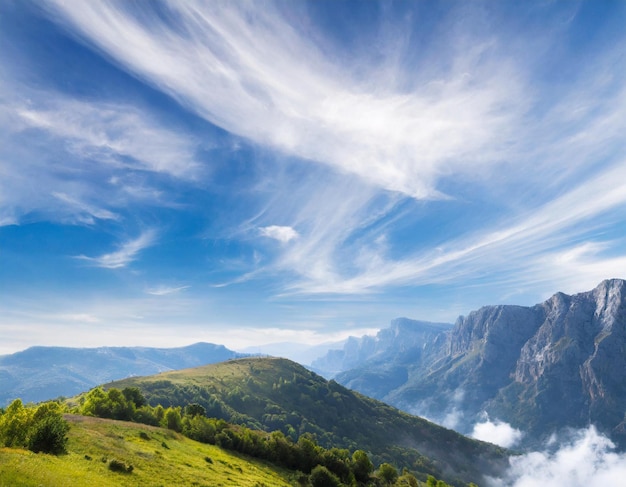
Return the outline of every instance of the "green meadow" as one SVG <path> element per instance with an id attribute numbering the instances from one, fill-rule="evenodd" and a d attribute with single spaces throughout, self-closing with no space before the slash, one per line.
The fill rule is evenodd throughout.
<path id="1" fill-rule="evenodd" d="M 170 430 L 133 423 L 80 416 L 66 415 L 71 427 L 69 432 L 68 453 L 60 456 L 33 453 L 29 451 L 15 448 L 0 448 L 0 487 L 69 487 L 168 486 L 279 487 L 292 485 L 289 478 L 290 473 L 256 460 L 230 453 L 216 446 L 198 443 Z M 120 471 L 110 469 L 113 463 Z"/>

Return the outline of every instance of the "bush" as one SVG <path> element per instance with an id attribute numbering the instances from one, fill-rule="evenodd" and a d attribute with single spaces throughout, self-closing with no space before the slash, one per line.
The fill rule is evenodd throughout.
<path id="1" fill-rule="evenodd" d="M 69 430 L 69 425 L 58 412 L 57 414 L 50 414 L 46 416 L 34 425 L 29 439 L 29 449 L 36 453 L 42 452 L 57 455 L 65 453 L 68 439 L 66 435 Z"/>
<path id="2" fill-rule="evenodd" d="M 10 404 L 5 413 L 0 419 L 0 444 L 9 447 L 26 447 L 36 453 L 40 452 L 54 454 L 66 453 L 67 439 L 66 435 L 69 430 L 69 424 L 63 418 L 61 408 L 57 403 L 51 402 L 43 403 L 36 408 L 25 408 L 19 398 Z"/>
<path id="3" fill-rule="evenodd" d="M 115 472 L 131 474 L 134 469 L 135 468 L 131 465 L 127 465 L 123 462 L 115 459 L 112 459 L 109 463 L 109 470 Z"/>
<path id="4" fill-rule="evenodd" d="M 311 472 L 309 479 L 312 487 L 340 487 L 341 484 L 337 476 L 336 476 L 325 467 L 318 464 Z"/>

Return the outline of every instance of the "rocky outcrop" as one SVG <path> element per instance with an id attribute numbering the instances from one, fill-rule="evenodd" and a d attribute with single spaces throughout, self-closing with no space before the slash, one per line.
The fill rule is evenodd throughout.
<path id="1" fill-rule="evenodd" d="M 374 362 L 383 364 L 389 361 L 397 362 L 401 360 L 414 361 L 426 345 L 432 343 L 435 337 L 451 329 L 453 324 L 445 323 L 438 323 L 412 320 L 405 318 L 398 318 L 393 320 L 388 328 L 380 330 L 376 336 L 351 337 L 346 341 L 342 350 L 331 350 L 325 355 L 313 361 L 312 367 L 330 379 L 340 372 L 358 368 L 362 365 L 370 362 Z"/>
<path id="2" fill-rule="evenodd" d="M 545 302 L 532 307 L 512 306 L 487 306 L 458 319 L 454 327 L 432 335 L 423 335 L 419 353 L 414 347 L 411 361 L 401 348 L 385 351 L 378 349 L 378 356 L 387 358 L 385 363 L 371 359 L 352 370 L 337 375 L 338 381 L 414 413 L 440 420 L 453 412 L 458 421 L 455 427 L 466 434 L 480 415 L 486 412 L 492 417 L 508 422 L 526 433 L 526 445 L 533 445 L 548 437 L 551 433 L 565 427 L 581 427 L 593 423 L 601 430 L 612 435 L 621 446 L 626 446 L 624 415 L 626 406 L 626 282 L 620 279 L 603 281 L 595 290 L 570 296 L 559 292 Z M 391 381 L 385 372 L 402 368 L 404 380 L 396 373 Z M 393 341 L 380 343 L 399 344 L 403 341 L 401 332 Z M 377 382 L 370 379 L 382 376 L 382 387 L 374 387 Z"/>

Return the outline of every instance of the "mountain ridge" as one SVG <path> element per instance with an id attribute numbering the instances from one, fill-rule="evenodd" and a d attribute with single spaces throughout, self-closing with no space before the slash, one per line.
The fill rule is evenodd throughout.
<path id="1" fill-rule="evenodd" d="M 132 375 L 148 375 L 162 371 L 179 369 L 221 361 L 248 355 L 229 350 L 222 345 L 199 342 L 185 347 L 167 348 L 137 347 L 102 347 L 90 348 L 48 347 L 36 346 L 13 354 L 0 356 L 0 407 L 6 404 L 19 396 L 24 402 L 37 402 L 61 396 L 72 396 L 102 383 Z"/>
<path id="2" fill-rule="evenodd" d="M 466 434 L 486 413 L 491 417 L 507 422 L 526 433 L 525 446 L 536 446 L 560 429 L 584 427 L 593 423 L 622 447 L 626 446 L 624 415 L 626 408 L 626 384 L 621 376 L 626 367 L 626 282 L 621 279 L 607 279 L 592 290 L 572 295 L 557 293 L 542 303 L 532 306 L 502 305 L 486 306 L 458 318 L 453 328 L 439 333 L 399 355 L 384 364 L 370 358 L 335 376 L 338 382 L 407 411 L 441 421 L 443 417 L 454 412 L 460 422 L 453 427 Z"/>

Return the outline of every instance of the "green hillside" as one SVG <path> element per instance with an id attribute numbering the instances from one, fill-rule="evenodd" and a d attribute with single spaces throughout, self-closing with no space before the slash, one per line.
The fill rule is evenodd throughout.
<path id="1" fill-rule="evenodd" d="M 68 454 L 57 456 L 33 453 L 29 451 L 15 448 L 0 448 L 0 487 L 59 487 L 66 486 L 70 487 L 169 486 L 180 485 L 188 486 L 259 487 L 290 486 L 289 472 L 280 470 L 269 464 L 233 454 L 214 446 L 195 442 L 169 430 L 132 423 L 79 416 L 65 415 L 71 426 L 69 431 Z M 112 460 L 115 465 L 123 466 L 124 472 L 110 470 Z"/>
<path id="2" fill-rule="evenodd" d="M 138 387 L 151 405 L 180 406 L 197 403 L 205 407 L 207 415 L 266 431 L 279 430 L 295 440 L 303 433 L 313 434 L 319 444 L 327 448 L 335 447 L 366 450 L 376 465 L 388 461 L 400 468 L 406 467 L 415 472 L 434 475 L 457 485 L 472 482 L 480 482 L 483 474 L 496 475 L 507 464 L 507 452 L 499 447 L 470 439 L 422 419 L 403 413 L 392 407 L 349 390 L 333 381 L 328 381 L 297 364 L 286 359 L 264 358 L 245 358 L 197 368 L 163 373 L 151 377 L 131 378 L 106 385 L 114 388 Z"/>

